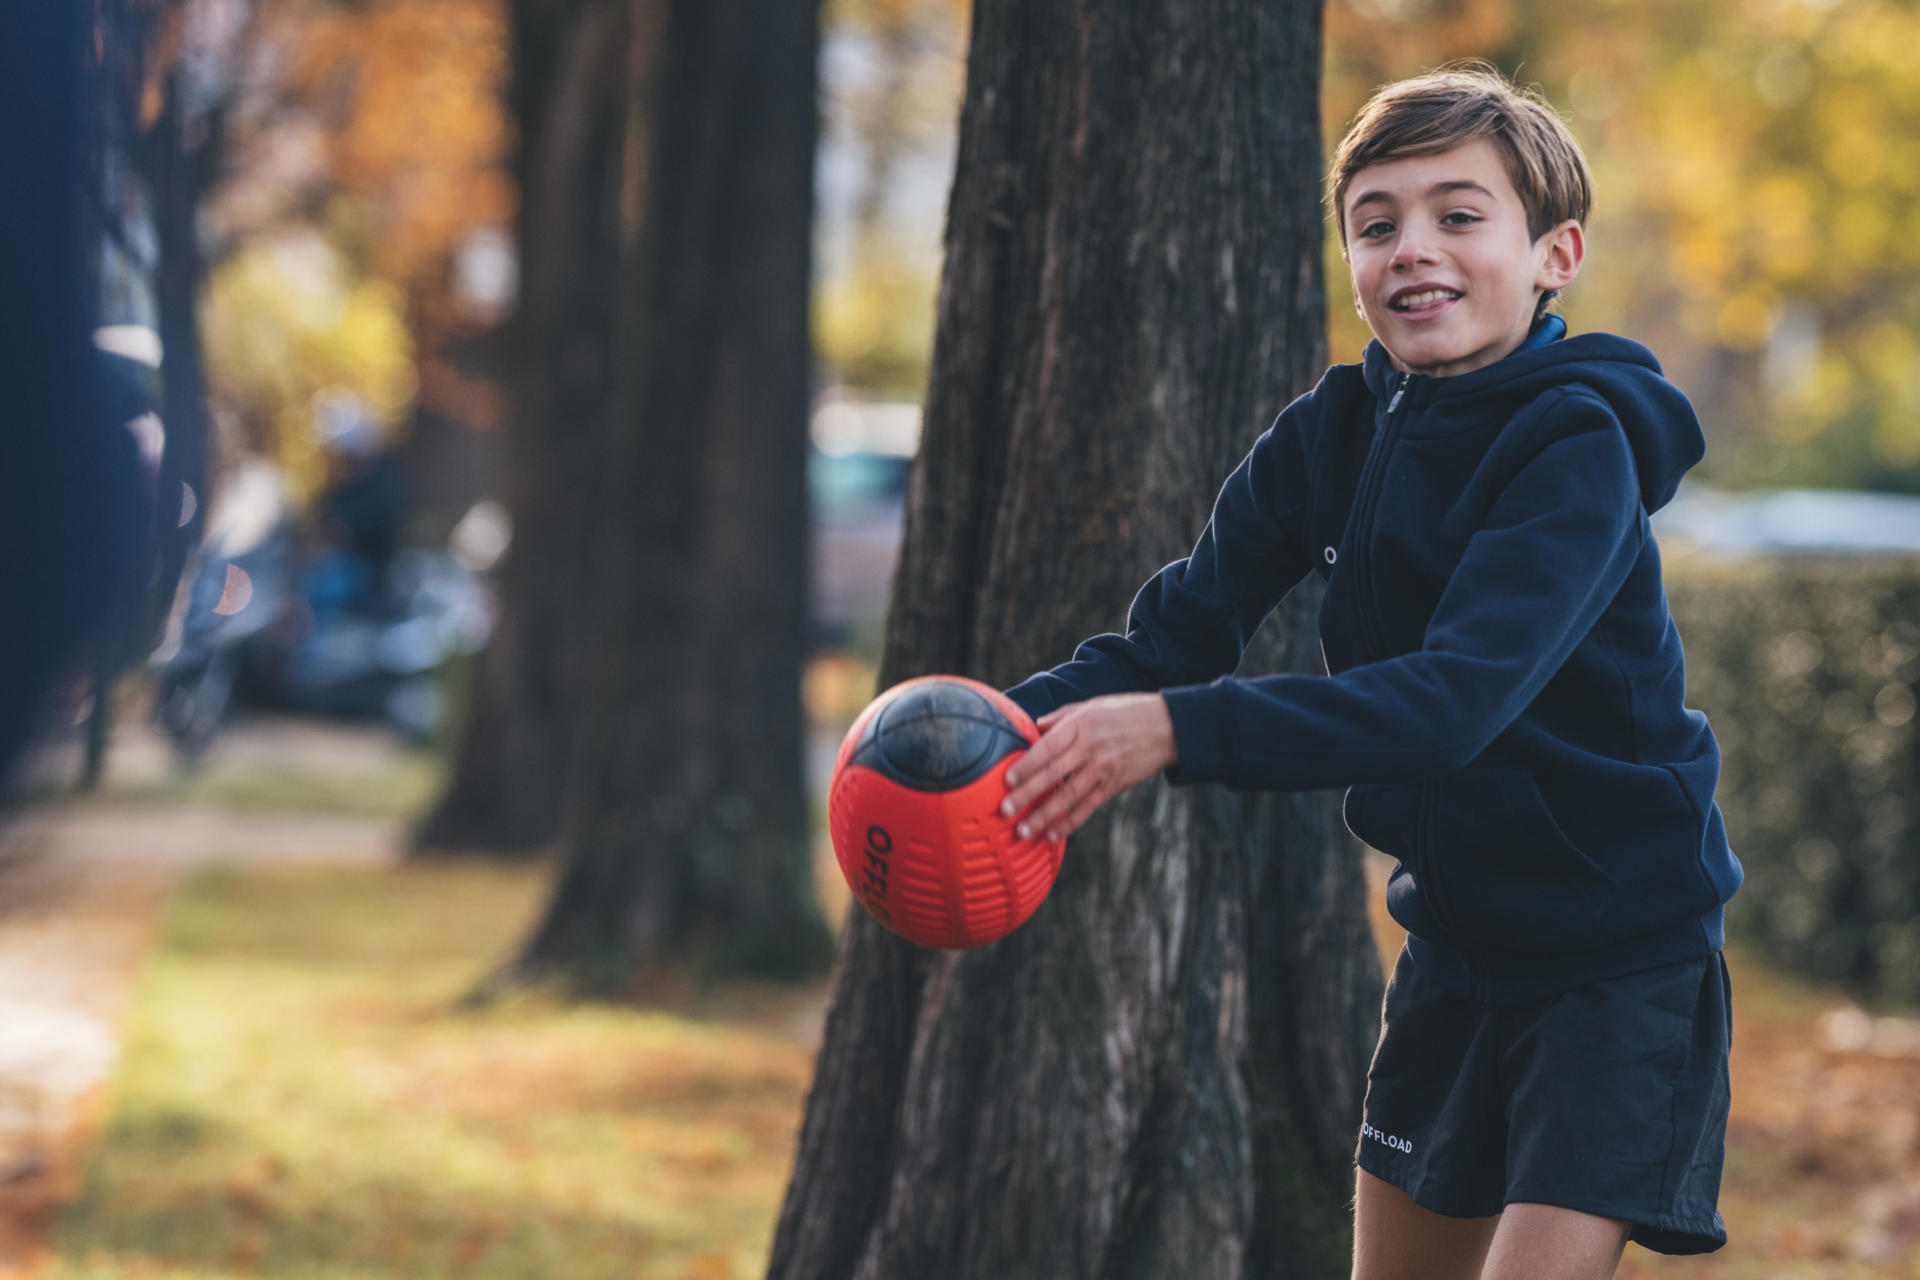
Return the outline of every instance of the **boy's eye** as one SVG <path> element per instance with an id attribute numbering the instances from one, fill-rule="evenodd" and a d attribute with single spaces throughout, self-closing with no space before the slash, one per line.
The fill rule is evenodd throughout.
<path id="1" fill-rule="evenodd" d="M 1465 211 L 1456 210 L 1445 215 L 1442 220 L 1443 224 L 1455 227 L 1469 225 L 1480 220 L 1478 215 Z"/>
<path id="2" fill-rule="evenodd" d="M 1392 229 L 1392 223 L 1382 220 L 1366 223 L 1358 233 L 1361 238 L 1377 238 L 1382 235 L 1390 233 Z"/>

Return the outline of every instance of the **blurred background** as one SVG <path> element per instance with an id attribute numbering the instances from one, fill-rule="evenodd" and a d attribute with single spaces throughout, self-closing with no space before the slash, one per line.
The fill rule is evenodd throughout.
<path id="1" fill-rule="evenodd" d="M 845 891 L 823 841 L 819 798 L 842 731 L 872 694 L 927 378 L 969 31 L 965 0 L 831 0 L 781 63 L 820 112 L 783 203 L 811 289 L 803 379 L 772 355 L 740 366 L 798 405 L 792 450 L 741 428 L 705 453 L 629 416 L 628 349 L 546 345 L 584 317 L 614 313 L 645 184 L 632 183 L 632 104 L 608 5 L 445 0 L 97 0 L 91 7 L 86 197 L 75 223 L 96 308 L 92 375 L 144 499 L 142 550 L 39 712 L 0 845 L 0 1270 L 60 1276 L 759 1275 L 788 1164 Z M 1482 57 L 1546 93 L 1586 148 L 1598 181 L 1587 268 L 1562 305 L 1573 329 L 1617 330 L 1652 346 L 1707 426 L 1708 456 L 1655 525 L 1690 663 L 1689 702 L 1709 712 L 1726 754 L 1721 803 L 1749 879 L 1734 908 L 1745 1000 L 1726 1209 L 1737 1246 L 1693 1275 L 1909 1275 L 1920 1257 L 1920 735 L 1920 8 L 1891 0 L 1599 0 L 1573 8 L 1488 0 L 1327 0 L 1323 128 L 1329 147 L 1372 87 L 1458 57 Z M 616 715 L 654 695 L 607 654 L 650 666 L 646 619 L 601 602 L 696 573 L 668 535 L 676 475 L 713 475 L 760 454 L 799 464 L 741 485 L 739 510 L 797 506 L 776 573 L 701 561 L 702 589 L 769 623 L 762 669 L 800 693 L 735 734 L 680 725 L 711 767 L 605 803 L 567 779 Z M 712 912 L 697 855 L 668 891 L 627 884 L 567 815 L 589 810 L 721 842 L 775 821 L 757 740 L 794 755 L 802 853 L 770 853 L 763 917 Z M 1366 340 L 1331 233 L 1326 256 L 1330 354 L 1354 360 Z M 786 231 L 716 222 L 700 262 L 740 260 Z M 581 902 L 692 904 L 647 932 Z M 704 618 L 723 606 L 654 586 L 646 598 Z"/>

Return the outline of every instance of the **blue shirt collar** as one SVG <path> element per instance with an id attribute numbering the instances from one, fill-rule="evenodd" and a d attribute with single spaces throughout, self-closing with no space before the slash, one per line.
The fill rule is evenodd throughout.
<path id="1" fill-rule="evenodd" d="M 1563 318 L 1557 314 L 1549 313 L 1536 320 L 1528 336 L 1512 354 L 1543 348 L 1551 343 L 1564 337 L 1567 331 L 1567 325 Z"/>

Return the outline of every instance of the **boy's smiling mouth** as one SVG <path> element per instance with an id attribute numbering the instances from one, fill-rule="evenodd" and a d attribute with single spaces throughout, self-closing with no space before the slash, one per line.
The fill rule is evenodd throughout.
<path id="1" fill-rule="evenodd" d="M 1398 292 L 1389 299 L 1389 308 L 1398 314 L 1427 313 L 1463 296 L 1461 291 L 1437 286 L 1415 286 Z"/>

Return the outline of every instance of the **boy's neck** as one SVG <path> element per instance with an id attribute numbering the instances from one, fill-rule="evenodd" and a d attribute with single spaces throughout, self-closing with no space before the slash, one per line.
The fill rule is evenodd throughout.
<path id="1" fill-rule="evenodd" d="M 1479 368 L 1488 368 L 1513 355 L 1542 348 L 1565 336 L 1567 326 L 1563 318 L 1557 314 L 1549 312 L 1538 317 L 1533 321 L 1528 333 L 1515 347 Z M 1388 352 L 1389 362 L 1395 371 L 1406 376 L 1432 376 L 1441 378 L 1460 375 L 1421 375 L 1405 366 L 1399 359 Z"/>

